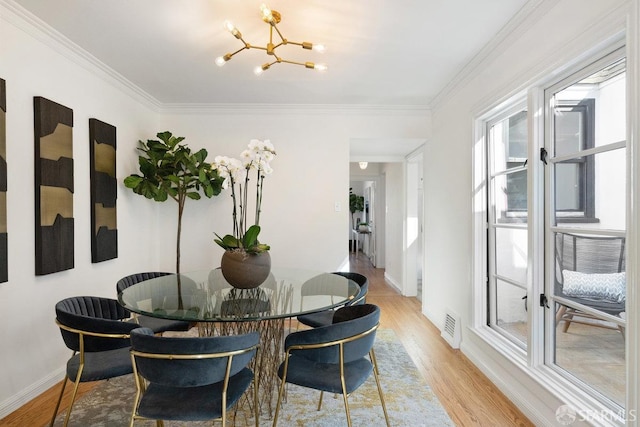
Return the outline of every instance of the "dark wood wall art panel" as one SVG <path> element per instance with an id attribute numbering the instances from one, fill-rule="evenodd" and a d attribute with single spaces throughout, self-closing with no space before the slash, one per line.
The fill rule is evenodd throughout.
<path id="1" fill-rule="evenodd" d="M 116 205 L 117 191 L 116 168 L 116 127 L 93 118 L 89 120 L 91 172 L 90 180 L 91 184 L 91 248 L 92 262 L 95 263 L 111 259 L 117 258 L 117 216 Z"/>
<path id="2" fill-rule="evenodd" d="M 42 97 L 34 97 L 35 173 L 35 271 L 36 275 L 43 275 L 74 268 L 74 263 L 73 170 L 73 141 L 72 137 L 73 113 L 71 109 Z"/>
<path id="3" fill-rule="evenodd" d="M 6 81 L 0 78 L 0 282 L 8 282 L 8 241 L 6 197 L 7 191 L 7 174 L 6 151 Z"/>

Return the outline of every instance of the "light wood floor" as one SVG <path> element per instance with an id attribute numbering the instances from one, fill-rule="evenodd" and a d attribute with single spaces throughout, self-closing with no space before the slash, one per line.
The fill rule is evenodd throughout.
<path id="1" fill-rule="evenodd" d="M 361 253 L 357 255 L 351 254 L 351 270 L 365 275 L 369 278 L 370 286 L 367 301 L 381 307 L 382 316 L 381 327 L 394 329 L 421 373 L 433 390 L 453 421 L 458 426 L 534 426 L 459 350 L 452 350 L 441 337 L 438 329 L 421 314 L 421 308 L 417 299 L 404 297 L 400 295 L 384 281 L 384 269 L 374 269 L 369 262 Z M 48 425 L 59 390 L 57 386 L 49 390 L 0 421 L 0 426 L 7 427 L 42 426 Z M 61 407 L 61 411 L 65 410 L 70 397 L 66 396 Z M 93 386 L 84 384 L 82 392 L 89 390 Z"/>

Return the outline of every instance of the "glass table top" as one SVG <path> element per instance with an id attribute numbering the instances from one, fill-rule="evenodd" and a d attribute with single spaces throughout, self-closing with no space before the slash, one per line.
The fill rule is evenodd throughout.
<path id="1" fill-rule="evenodd" d="M 360 289 L 357 283 L 338 274 L 296 269 L 281 269 L 273 268 L 270 275 L 264 283 L 253 289 L 237 289 L 228 284 L 222 275 L 220 268 L 164 276 L 140 282 L 125 289 L 118 295 L 118 300 L 123 307 L 135 313 L 160 318 L 179 320 L 213 322 L 277 319 L 291 317 L 341 306 L 356 297 Z"/>

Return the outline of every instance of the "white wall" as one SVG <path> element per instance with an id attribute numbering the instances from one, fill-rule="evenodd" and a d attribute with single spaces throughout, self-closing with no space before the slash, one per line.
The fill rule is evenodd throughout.
<path id="1" fill-rule="evenodd" d="M 264 195 L 261 239 L 272 246 L 272 262 L 277 265 L 333 271 L 349 258 L 344 232 L 348 226 L 349 142 L 350 138 L 424 138 L 429 132 L 425 111 L 395 109 L 390 111 L 316 108 L 209 108 L 184 110 L 161 105 L 92 59 L 35 19 L 23 16 L 0 2 L 0 76 L 7 82 L 7 126 L 9 281 L 0 285 L 1 346 L 0 419 L 61 379 L 69 353 L 54 322 L 56 302 L 66 297 L 83 294 L 115 297 L 115 283 L 120 277 L 137 271 L 174 269 L 177 208 L 172 201 L 159 204 L 134 194 L 122 185 L 122 178 L 137 171 L 137 140 L 155 138 L 156 132 L 168 130 L 185 138 L 193 149 L 204 147 L 209 150 L 210 159 L 219 154 L 238 156 L 252 138 L 271 139 L 279 154 L 273 163 L 274 173 L 266 179 Z M 34 245 L 33 96 L 43 96 L 74 110 L 74 167 L 75 269 L 39 277 L 34 276 Z M 102 263 L 90 264 L 89 160 L 88 120 L 91 116 L 117 127 L 117 145 L 119 258 Z M 212 241 L 214 232 L 229 233 L 231 226 L 231 203 L 227 192 L 219 197 L 188 202 L 183 220 L 182 271 L 218 266 L 222 251 Z M 339 213 L 334 210 L 336 200 L 343 207 Z"/>
<path id="2" fill-rule="evenodd" d="M 384 185 L 386 190 L 385 203 L 385 209 L 386 213 L 385 222 L 385 240 L 387 249 L 385 252 L 385 278 L 394 286 L 400 290 L 403 289 L 404 278 L 403 271 L 404 267 L 403 262 L 404 240 L 404 183 L 405 179 L 404 174 L 404 167 L 403 163 L 384 163 L 384 169 L 385 182 Z"/>
<path id="3" fill-rule="evenodd" d="M 425 205 L 425 312 L 436 325 L 442 325 L 446 306 L 461 315 L 463 352 L 487 374 L 537 425 L 555 425 L 555 411 L 562 402 L 522 372 L 504 356 L 487 345 L 470 330 L 473 321 L 471 268 L 473 251 L 472 244 L 472 182 L 473 121 L 474 117 L 500 101 L 544 77 L 551 77 L 558 69 L 624 29 L 627 11 L 624 7 L 628 2 L 612 0 L 593 0 L 587 1 L 567 0 L 563 1 L 540 1 L 537 9 L 496 46 L 496 50 L 476 59 L 476 67 L 469 69 L 443 97 L 433 110 L 433 134 L 426 147 L 424 159 Z"/>
<path id="4" fill-rule="evenodd" d="M 0 4 L 0 77 L 6 80 L 7 98 L 7 118 L 8 209 L 8 282 L 0 284 L 0 335 L 4 344 L 0 347 L 0 363 L 2 374 L 0 385 L 0 419 L 10 409 L 41 392 L 61 379 L 64 362 L 69 356 L 69 351 L 62 343 L 59 331 L 54 322 L 56 302 L 66 297 L 85 294 L 115 297 L 115 281 L 124 274 L 142 269 L 155 269 L 158 264 L 153 236 L 158 230 L 154 206 L 126 190 L 122 184 L 118 189 L 118 204 L 119 258 L 92 265 L 90 245 L 89 142 L 88 119 L 94 117 L 111 124 L 117 128 L 117 175 L 120 179 L 137 165 L 134 149 L 135 142 L 157 128 L 157 116 L 128 90 L 129 95 L 98 71 L 91 71 L 92 66 L 34 28 L 23 23 Z M 34 125 L 33 96 L 42 96 L 73 109 L 74 115 L 73 142 L 74 174 L 74 224 L 75 268 L 67 271 L 36 277 L 34 259 Z"/>
<path id="5" fill-rule="evenodd" d="M 302 110 L 274 108 L 237 111 L 218 110 L 196 114 L 165 114 L 161 120 L 162 125 L 176 134 L 185 136 L 187 142 L 195 147 L 206 147 L 212 158 L 219 154 L 237 157 L 252 138 L 269 139 L 275 146 L 278 155 L 272 163 L 274 173 L 266 178 L 261 220 L 261 240 L 270 245 L 272 262 L 279 265 L 333 271 L 339 268 L 348 257 L 348 247 L 345 243 L 344 230 L 349 227 L 350 215 L 348 208 L 349 163 L 349 139 L 355 135 L 364 136 L 401 134 L 407 136 L 427 133 L 426 122 L 420 114 L 401 116 L 380 112 L 364 113 L 334 110 Z M 212 243 L 213 233 L 229 233 L 231 225 L 231 202 L 227 192 L 220 197 L 186 204 L 182 239 L 190 245 L 182 245 L 183 270 L 216 266 L 223 251 Z M 335 211 L 335 202 L 341 203 L 341 212 Z M 162 211 L 161 216 L 175 214 Z M 167 257 L 160 262 L 169 262 Z"/>

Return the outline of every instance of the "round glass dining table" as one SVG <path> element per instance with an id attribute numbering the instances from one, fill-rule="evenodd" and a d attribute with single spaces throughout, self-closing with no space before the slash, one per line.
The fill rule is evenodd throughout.
<path id="1" fill-rule="evenodd" d="M 216 336 L 259 332 L 261 345 L 252 365 L 258 371 L 260 412 L 268 411 L 270 417 L 273 410 L 273 395 L 279 381 L 276 371 L 283 358 L 283 345 L 285 333 L 285 319 L 308 313 L 321 311 L 345 305 L 359 294 L 360 288 L 357 283 L 339 274 L 296 269 L 273 268 L 265 282 L 255 289 L 234 289 L 223 277 L 220 268 L 216 269 L 173 274 L 142 281 L 123 290 L 118 296 L 119 304 L 134 313 L 160 318 L 195 322 L 199 336 Z M 293 324 L 289 321 L 289 331 Z"/>
<path id="2" fill-rule="evenodd" d="M 253 289 L 234 289 L 223 277 L 220 268 L 204 270 L 164 276 L 142 281 L 123 290 L 117 297 L 123 307 L 137 314 L 161 318 L 197 322 L 233 322 L 291 318 L 303 314 L 331 309 L 345 304 L 357 296 L 360 289 L 357 283 L 339 274 L 297 269 L 282 269 L 274 268 L 264 283 Z"/>

